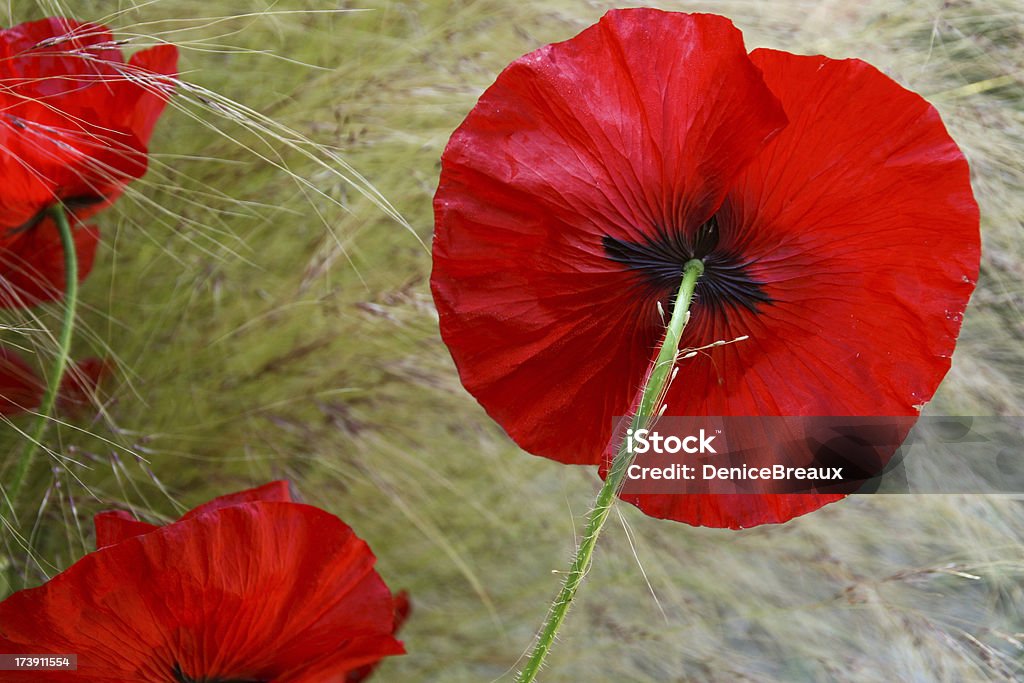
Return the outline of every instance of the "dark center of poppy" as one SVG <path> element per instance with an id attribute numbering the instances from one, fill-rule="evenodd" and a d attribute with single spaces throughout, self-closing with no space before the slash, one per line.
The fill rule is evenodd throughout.
<path id="1" fill-rule="evenodd" d="M 770 304 L 772 300 L 749 272 L 750 262 L 737 253 L 719 247 L 720 233 L 717 217 L 713 215 L 690 237 L 678 230 L 669 230 L 657 225 L 653 236 L 646 234 L 640 243 L 621 240 L 607 235 L 602 238 L 602 243 L 606 256 L 611 260 L 637 272 L 644 283 L 657 290 L 669 294 L 671 305 L 682 278 L 685 263 L 692 259 L 701 259 L 705 269 L 697 284 L 695 292 L 695 304 L 707 306 L 724 315 L 728 308 L 744 307 L 755 313 L 761 304 Z"/>
<path id="2" fill-rule="evenodd" d="M 269 681 L 250 679 L 233 679 L 211 678 L 200 677 L 196 678 L 190 676 L 184 673 L 179 663 L 175 663 L 172 671 L 174 683 L 269 683 Z"/>

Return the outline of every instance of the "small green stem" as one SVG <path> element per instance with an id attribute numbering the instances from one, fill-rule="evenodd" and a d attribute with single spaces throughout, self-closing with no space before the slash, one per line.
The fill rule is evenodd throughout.
<path id="1" fill-rule="evenodd" d="M 76 250 L 71 226 L 63 206 L 58 204 L 50 208 L 48 212 L 55 222 L 59 232 L 64 255 L 65 273 L 65 284 L 64 311 L 58 344 L 58 352 L 40 405 L 36 427 L 27 444 L 12 481 L 7 490 L 8 503 L 16 511 L 16 502 L 19 491 L 29 472 L 36 453 L 50 421 L 50 414 L 53 410 L 69 358 L 77 303 L 78 285 L 78 267 Z"/>
<path id="2" fill-rule="evenodd" d="M 628 450 L 624 438 L 589 515 L 587 525 L 568 574 L 559 594 L 551 606 L 544 624 L 527 662 L 517 678 L 517 683 L 529 683 L 535 680 L 562 624 L 578 589 L 590 565 L 599 535 L 610 513 L 612 505 L 634 457 Z M 689 318 L 689 308 L 698 279 L 704 272 L 703 262 L 695 259 L 685 263 L 682 281 L 665 335 L 654 365 L 643 388 L 638 409 L 631 419 L 631 428 L 635 430 L 647 425 L 659 409 L 671 378 L 683 330 Z"/>

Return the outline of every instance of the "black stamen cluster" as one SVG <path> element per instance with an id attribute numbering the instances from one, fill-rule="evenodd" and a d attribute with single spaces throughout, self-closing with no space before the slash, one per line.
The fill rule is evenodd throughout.
<path id="1" fill-rule="evenodd" d="M 700 259 L 706 267 L 695 289 L 695 305 L 706 306 L 718 313 L 727 314 L 730 308 L 744 307 L 755 313 L 761 304 L 771 304 L 771 299 L 763 290 L 762 285 L 749 275 L 750 261 L 739 254 L 719 248 L 720 231 L 716 215 L 712 216 L 690 237 L 680 230 L 671 230 L 655 225 L 654 234 L 637 243 L 606 236 L 601 241 L 608 259 L 637 272 L 643 282 L 661 295 L 667 295 L 671 306 L 682 278 L 685 263 L 692 259 Z"/>

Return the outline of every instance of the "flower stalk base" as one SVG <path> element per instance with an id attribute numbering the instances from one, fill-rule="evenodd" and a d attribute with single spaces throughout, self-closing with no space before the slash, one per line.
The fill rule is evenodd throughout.
<path id="1" fill-rule="evenodd" d="M 517 679 L 518 683 L 529 683 L 535 680 L 562 624 L 579 587 L 590 566 L 597 541 L 633 458 L 623 438 L 603 485 L 589 514 L 586 529 L 560 593 L 550 607 L 548 615 L 528 660 Z M 647 426 L 659 411 L 667 388 L 670 383 L 683 331 L 689 319 L 689 309 L 697 282 L 705 270 L 702 261 L 694 259 L 685 263 L 683 277 L 658 355 L 643 388 L 638 408 L 631 420 L 630 428 L 636 430 Z"/>

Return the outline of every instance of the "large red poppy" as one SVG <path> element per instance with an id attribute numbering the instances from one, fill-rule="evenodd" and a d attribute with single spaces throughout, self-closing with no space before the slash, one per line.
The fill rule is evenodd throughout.
<path id="1" fill-rule="evenodd" d="M 63 289 L 63 260 L 53 223 L 45 218 L 46 209 L 60 202 L 72 212 L 77 224 L 114 201 L 130 181 L 143 175 L 147 167 L 147 145 L 155 125 L 170 96 L 177 65 L 177 48 L 164 44 L 136 53 L 126 62 L 110 31 L 102 26 L 56 17 L 24 24 L 0 31 L 0 172 L 5 182 L 0 191 L 0 307 L 24 306 L 59 297 Z M 95 230 L 79 228 L 76 240 L 83 264 L 82 277 L 88 272 L 98 236 Z"/>
<path id="2" fill-rule="evenodd" d="M 863 62 L 759 50 L 747 56 L 739 32 L 725 18 L 639 9 L 614 11 L 568 42 L 545 47 L 512 63 L 482 97 L 448 143 L 435 202 L 436 222 L 432 284 L 442 332 L 466 387 L 525 450 L 567 463 L 599 464 L 609 444 L 616 417 L 628 413 L 665 328 L 658 305 L 669 311 L 686 260 L 699 257 L 705 264 L 682 345 L 693 348 L 746 335 L 747 341 L 713 348 L 678 362 L 679 373 L 666 398 L 671 415 L 916 415 L 945 374 L 979 266 L 978 210 L 972 195 L 966 162 L 931 106 Z M 651 514 L 701 525 L 739 527 L 786 520 L 842 497 L 837 495 L 648 496 L 627 498 Z"/>
<path id="3" fill-rule="evenodd" d="M 189 512 L 176 522 L 162 528 L 141 522 L 122 512 L 102 513 L 95 518 L 98 549 L 43 586 L 16 593 L 0 604 L 0 652 L 23 654 L 77 654 L 77 671 L 6 672 L 4 680 L 43 683 L 71 681 L 173 683 L 219 682 L 348 683 L 350 675 L 386 656 L 403 653 L 402 644 L 394 638 L 396 601 L 373 567 L 375 559 L 369 548 L 339 519 L 315 507 L 292 502 L 286 482 L 279 482 L 216 499 Z"/>

